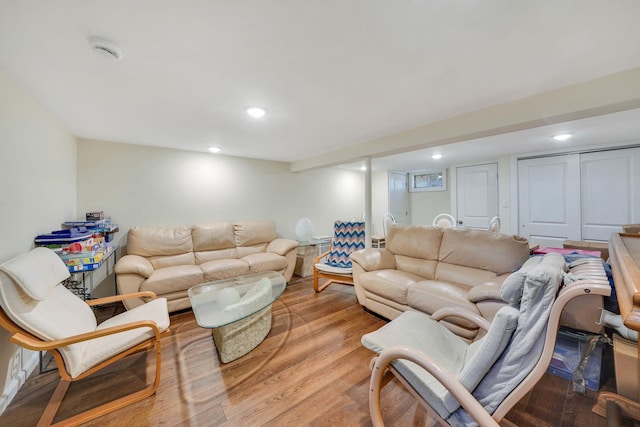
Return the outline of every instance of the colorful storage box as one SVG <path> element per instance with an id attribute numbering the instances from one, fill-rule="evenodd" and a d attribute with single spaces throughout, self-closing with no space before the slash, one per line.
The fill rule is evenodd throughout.
<path id="1" fill-rule="evenodd" d="M 549 373 L 571 381 L 573 380 L 573 372 L 577 368 L 582 356 L 583 348 L 587 345 L 587 341 L 595 335 L 577 331 L 560 329 L 557 339 L 552 360 L 547 370 Z M 598 391 L 600 383 L 600 377 L 602 358 L 603 346 L 602 342 L 598 342 L 589 357 L 583 373 L 586 388 L 594 391 Z"/>

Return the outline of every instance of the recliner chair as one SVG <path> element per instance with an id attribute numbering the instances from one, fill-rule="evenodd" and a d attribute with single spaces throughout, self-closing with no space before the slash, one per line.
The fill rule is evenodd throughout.
<path id="1" fill-rule="evenodd" d="M 542 261 L 528 262 L 504 282 L 501 291 L 502 298 L 511 305 L 501 308 L 492 323 L 472 313 L 446 308 L 434 313 L 432 317 L 416 312 L 406 312 L 378 330 L 363 336 L 362 345 L 379 354 L 371 362 L 372 371 L 369 396 L 371 416 L 374 426 L 384 426 L 380 397 L 381 390 L 392 374 L 428 409 L 430 418 L 439 422 L 460 425 L 497 426 L 508 412 L 539 380 L 545 372 L 552 358 L 562 310 L 574 298 L 584 295 L 609 295 L 611 290 L 600 260 L 595 259 L 573 265 L 568 274 L 564 274 L 565 260 L 560 254 L 546 254 Z M 482 337 L 469 344 L 438 322 L 449 316 L 459 316 L 471 321 L 487 331 Z"/>

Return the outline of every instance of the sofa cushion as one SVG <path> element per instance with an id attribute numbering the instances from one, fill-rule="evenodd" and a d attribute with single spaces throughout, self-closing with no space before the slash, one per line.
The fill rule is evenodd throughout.
<path id="1" fill-rule="evenodd" d="M 462 285 L 449 282 L 444 282 L 432 280 L 426 280 L 417 282 L 409 286 L 407 293 L 407 302 L 410 307 L 428 314 L 432 314 L 439 309 L 445 307 L 456 307 L 476 313 L 480 314 L 475 304 L 468 301 L 467 297 L 468 287 Z M 455 324 L 469 328 L 475 329 L 477 327 L 473 323 L 463 319 L 457 318 L 446 319 Z"/>
<path id="2" fill-rule="evenodd" d="M 249 264 L 243 260 L 237 259 L 222 259 L 220 260 L 214 260 L 203 263 L 199 266 L 202 270 L 204 282 L 208 282 L 218 280 L 226 279 L 239 276 L 244 275 L 249 273 Z"/>
<path id="3" fill-rule="evenodd" d="M 496 274 L 490 271 L 480 269 L 471 267 L 440 262 L 437 266 L 436 270 L 435 279 L 439 281 L 457 283 L 472 286 L 486 282 L 496 277 Z"/>
<path id="4" fill-rule="evenodd" d="M 209 261 L 227 259 L 233 259 L 238 258 L 236 248 L 234 248 L 215 250 L 200 251 L 194 253 L 196 265 L 200 265 Z"/>
<path id="5" fill-rule="evenodd" d="M 233 223 L 227 222 L 220 222 L 218 223 L 200 225 L 194 225 L 192 228 L 193 250 L 197 252 L 200 251 L 208 251 L 235 248 L 235 240 Z"/>
<path id="6" fill-rule="evenodd" d="M 404 255 L 409 257 L 427 260 L 438 260 L 439 251 L 441 244 L 442 234 L 442 230 L 436 227 L 414 226 L 397 224 L 390 229 L 387 237 L 385 246 L 388 250 L 396 255 Z"/>
<path id="7" fill-rule="evenodd" d="M 168 256 L 154 256 L 146 258 L 150 262 L 154 269 L 159 269 L 176 266 L 187 265 L 195 265 L 195 257 L 193 252 L 186 253 Z"/>
<path id="8" fill-rule="evenodd" d="M 529 248 L 527 240 L 522 237 L 490 232 L 485 230 L 465 229 L 448 229 L 443 232 L 438 261 L 491 271 L 498 275 L 512 272 L 523 264 L 529 256 Z"/>
<path id="9" fill-rule="evenodd" d="M 280 271 L 287 268 L 288 262 L 286 257 L 270 252 L 251 254 L 240 259 L 249 265 L 249 272 Z"/>
<path id="10" fill-rule="evenodd" d="M 181 290 L 185 290 L 193 286 L 203 282 L 203 273 L 199 266 L 192 265 L 184 265 L 180 266 L 174 266 L 155 270 L 151 276 L 141 284 L 140 291 L 153 291 L 158 295 L 162 295 Z"/>
<path id="11" fill-rule="evenodd" d="M 396 255 L 395 257 L 396 269 L 414 274 L 420 276 L 421 280 L 426 279 L 435 279 L 437 265 L 437 261 L 417 258 L 401 255 Z"/>
<path id="12" fill-rule="evenodd" d="M 167 256 L 188 253 L 193 251 L 191 228 L 182 226 L 174 227 L 159 227 L 135 226 L 129 230 L 127 244 L 127 253 L 145 257 L 160 256 Z"/>
<path id="13" fill-rule="evenodd" d="M 407 291 L 410 285 L 424 278 L 407 272 L 389 269 L 363 273 L 360 277 L 360 283 L 365 291 L 373 293 L 402 305 L 407 305 Z"/>
<path id="14" fill-rule="evenodd" d="M 237 222 L 233 224 L 235 242 L 236 246 L 248 246 L 263 243 L 269 243 L 277 237 L 275 223 L 270 220 L 259 220 L 255 221 L 247 221 Z"/>
<path id="15" fill-rule="evenodd" d="M 255 244 L 257 245 L 244 246 L 240 246 L 236 248 L 236 254 L 237 258 L 242 258 L 251 255 L 260 253 L 264 253 L 268 244 L 266 243 Z"/>

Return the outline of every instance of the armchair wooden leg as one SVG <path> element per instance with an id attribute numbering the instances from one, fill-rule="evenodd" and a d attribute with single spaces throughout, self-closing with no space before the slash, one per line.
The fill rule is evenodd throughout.
<path id="1" fill-rule="evenodd" d="M 314 281 L 314 289 L 316 293 L 318 293 L 322 291 L 327 287 L 335 281 L 333 280 L 328 280 L 321 285 L 318 284 L 318 281 Z"/>
<path id="2" fill-rule="evenodd" d="M 61 378 L 40 419 L 36 427 L 41 427 L 50 426 L 55 416 L 70 385 L 70 381 Z"/>
<path id="3" fill-rule="evenodd" d="M 156 369 L 153 383 L 143 389 L 124 396 L 118 399 L 103 404 L 53 424 L 51 424 L 70 385 L 70 380 L 61 379 L 36 427 L 52 426 L 59 427 L 77 426 L 104 415 L 139 401 L 151 396 L 157 391 L 159 384 L 161 375 L 161 343 L 158 341 L 155 346 L 156 360 Z"/>

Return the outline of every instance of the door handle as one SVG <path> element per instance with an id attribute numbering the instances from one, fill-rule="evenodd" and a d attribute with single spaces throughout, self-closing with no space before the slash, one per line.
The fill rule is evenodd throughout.
<path id="1" fill-rule="evenodd" d="M 462 219 L 461 221 L 460 219 L 458 222 L 459 225 L 462 225 L 463 223 Z"/>

